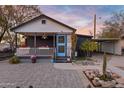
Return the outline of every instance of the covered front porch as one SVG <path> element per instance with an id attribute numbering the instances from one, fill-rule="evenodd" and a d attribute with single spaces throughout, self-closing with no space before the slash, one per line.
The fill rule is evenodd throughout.
<path id="1" fill-rule="evenodd" d="M 64 57 L 68 56 L 65 54 L 67 54 L 66 45 L 67 45 L 66 38 L 67 35 L 65 34 L 49 33 L 16 33 L 16 55 L 20 57 L 32 57 L 30 56 L 34 55 L 41 58 L 50 58 L 54 60 L 56 60 L 57 57 Z M 18 39 L 19 35 L 21 39 L 21 41 L 19 44 Z"/>

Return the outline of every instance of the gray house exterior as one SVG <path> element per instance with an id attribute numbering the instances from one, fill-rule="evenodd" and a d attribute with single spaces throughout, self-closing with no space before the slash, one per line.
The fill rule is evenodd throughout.
<path id="1" fill-rule="evenodd" d="M 41 15 L 26 22 L 15 27 L 11 29 L 16 35 L 16 37 L 17 37 L 21 37 L 22 42 L 20 44 L 17 42 L 17 38 L 16 39 L 16 55 L 20 57 L 30 57 L 32 55 L 36 55 L 36 56 L 41 58 L 43 57 L 47 58 L 51 58 L 51 62 L 70 62 L 71 60 L 71 50 L 72 45 L 71 38 L 72 33 L 75 33 L 76 29 L 73 28 L 67 25 L 52 18 L 47 16 L 48 15 L 42 14 Z"/>

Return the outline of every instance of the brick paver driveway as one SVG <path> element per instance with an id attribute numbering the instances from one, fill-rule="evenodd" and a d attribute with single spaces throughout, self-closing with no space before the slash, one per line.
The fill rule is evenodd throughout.
<path id="1" fill-rule="evenodd" d="M 15 86 L 23 87 L 25 88 L 30 86 L 31 84 L 34 87 L 40 88 L 45 87 L 49 88 L 54 87 L 65 87 L 63 88 L 72 87 L 79 87 L 77 88 L 83 87 L 83 84 L 81 80 L 79 75 L 76 70 L 64 70 L 56 69 L 54 68 L 52 63 L 48 62 L 42 62 L 33 64 L 31 63 L 22 63 L 14 65 L 10 64 L 6 62 L 7 63 L 0 63 L 0 87 L 17 87 Z"/>

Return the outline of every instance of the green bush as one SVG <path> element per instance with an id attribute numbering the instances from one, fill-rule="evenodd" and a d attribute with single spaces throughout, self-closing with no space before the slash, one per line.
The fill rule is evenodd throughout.
<path id="1" fill-rule="evenodd" d="M 82 50 L 85 52 L 85 57 L 90 57 L 92 54 L 92 52 L 97 50 L 98 48 L 98 46 L 96 42 L 88 40 L 86 40 L 86 41 L 81 43 L 80 48 Z"/>
<path id="2" fill-rule="evenodd" d="M 16 56 L 12 56 L 14 57 L 10 58 L 9 63 L 12 64 L 16 64 L 20 63 L 20 61 L 18 57 Z"/>
<path id="3" fill-rule="evenodd" d="M 111 77 L 106 76 L 108 75 L 102 75 L 99 77 L 101 79 L 99 80 L 110 81 L 114 79 Z"/>

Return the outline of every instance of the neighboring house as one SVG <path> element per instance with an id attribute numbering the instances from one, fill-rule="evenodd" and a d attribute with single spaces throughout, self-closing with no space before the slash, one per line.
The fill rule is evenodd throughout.
<path id="1" fill-rule="evenodd" d="M 54 62 L 66 62 L 71 60 L 71 49 L 72 45 L 71 38 L 72 33 L 76 31 L 77 30 L 73 28 L 52 18 L 47 16 L 48 15 L 42 14 L 41 15 L 28 21 L 17 26 L 12 28 L 11 31 L 15 32 L 16 36 L 16 55 L 20 57 L 30 57 L 32 55 L 36 55 L 37 57 L 46 58 L 51 58 L 51 61 Z M 21 38 L 23 38 L 20 45 L 18 45 L 17 38 L 17 37 L 19 34 Z"/>
<path id="2" fill-rule="evenodd" d="M 77 57 L 81 57 L 85 56 L 84 50 L 83 52 L 80 48 L 81 44 L 87 40 L 91 40 L 92 38 L 92 36 L 90 35 L 85 35 L 77 34 L 77 42 L 76 47 Z"/>

